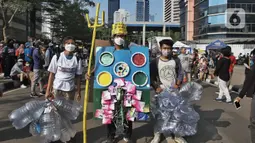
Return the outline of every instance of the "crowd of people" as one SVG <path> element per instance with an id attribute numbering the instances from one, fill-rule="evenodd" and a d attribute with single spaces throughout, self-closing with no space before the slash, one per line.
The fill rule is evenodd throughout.
<path id="1" fill-rule="evenodd" d="M 79 46 L 72 37 L 66 37 L 63 41 L 62 45 L 57 45 L 51 42 L 44 42 L 40 40 L 32 40 L 25 43 L 19 43 L 12 39 L 5 43 L 1 42 L 0 47 L 0 57 L 1 67 L 0 69 L 4 71 L 4 77 L 7 79 L 17 80 L 21 82 L 21 88 L 27 88 L 30 84 L 31 88 L 31 97 L 44 96 L 47 98 L 53 97 L 63 97 L 69 100 L 74 100 L 76 96 L 79 101 L 81 98 L 81 76 L 84 70 L 86 55 L 83 51 L 79 51 Z M 165 39 L 159 42 L 160 46 L 160 56 L 154 59 L 150 63 L 150 71 L 151 85 L 157 94 L 160 94 L 164 89 L 173 88 L 179 89 L 183 83 L 189 82 L 193 79 L 206 80 L 210 74 L 211 77 L 218 76 L 219 90 L 218 97 L 214 100 L 221 102 L 232 104 L 233 102 L 229 93 L 229 86 L 230 82 L 236 62 L 236 58 L 231 51 L 231 47 L 228 46 L 218 51 L 207 51 L 203 54 L 199 54 L 198 50 L 194 49 L 190 55 L 186 48 L 180 47 L 180 51 L 174 51 L 172 47 L 174 43 L 170 40 Z M 244 87 L 239 96 L 235 101 L 240 102 L 241 98 L 248 94 L 251 96 L 254 92 L 255 83 L 253 79 L 255 75 L 254 73 L 255 50 L 253 50 L 249 56 L 247 61 L 246 68 L 247 75 Z M 122 50 L 124 47 L 125 39 L 125 35 L 121 34 L 116 34 L 113 38 L 113 43 L 116 50 Z M 106 142 L 110 143 L 114 141 L 116 129 L 113 124 L 108 125 L 108 139 Z M 132 131 L 132 124 L 130 121 L 125 128 L 124 140 L 128 143 L 131 139 Z M 175 135 L 167 139 L 171 142 L 173 140 L 181 142 L 186 142 L 181 136 Z M 158 143 L 160 138 L 161 133 L 156 132 L 152 143 Z M 251 115 L 252 117 L 251 122 L 253 127 L 255 128 L 255 116 Z M 95 70 L 95 68 L 92 73 L 86 74 L 86 79 L 88 80 Z M 39 94 L 36 93 L 36 88 L 39 84 Z M 210 73 L 210 69 L 213 69 L 214 73 Z M 162 71 L 169 71 L 167 75 Z M 252 132 L 255 136 L 255 131 L 253 128 Z M 252 90 L 247 87 L 253 86 Z M 255 99 L 254 102 L 251 106 L 255 106 Z M 225 96 L 226 100 L 222 97 Z"/>
<path id="2" fill-rule="evenodd" d="M 55 54 L 58 58 L 64 50 L 65 52 L 64 44 L 59 45 L 51 42 L 52 41 L 43 41 L 39 39 L 31 39 L 25 43 L 19 42 L 14 39 L 10 39 L 7 43 L 1 42 L 0 47 L 0 73 L 4 72 L 3 73 L 5 79 L 10 79 L 21 82 L 21 88 L 27 88 L 29 85 L 31 88 L 31 97 L 36 97 L 45 95 L 48 83 L 48 78 L 51 73 L 47 70 L 50 66 L 52 59 Z M 74 43 L 75 47 L 80 47 L 78 48 L 74 48 L 72 52 L 81 59 L 83 68 L 86 65 L 86 58 L 88 53 L 84 51 L 84 46 L 79 43 Z M 35 92 L 38 85 L 39 87 L 39 93 Z"/>

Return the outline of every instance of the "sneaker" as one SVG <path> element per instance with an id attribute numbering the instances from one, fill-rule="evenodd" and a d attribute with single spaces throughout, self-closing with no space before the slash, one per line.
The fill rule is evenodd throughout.
<path id="1" fill-rule="evenodd" d="M 46 94 L 45 91 L 39 93 L 40 96 L 44 96 Z"/>
<path id="2" fill-rule="evenodd" d="M 27 88 L 27 85 L 26 87 L 23 83 L 20 87 L 20 88 L 24 88 L 23 89 Z"/>
<path id="3" fill-rule="evenodd" d="M 167 143 L 176 143 L 176 141 L 171 137 L 167 137 L 166 139 Z"/>
<path id="4" fill-rule="evenodd" d="M 39 97 L 35 94 L 32 94 L 31 92 L 30 97 Z"/>
<path id="5" fill-rule="evenodd" d="M 131 143 L 131 140 L 128 138 L 124 138 L 126 137 L 123 138 L 124 142 L 129 143 Z"/>
<path id="6" fill-rule="evenodd" d="M 174 140 L 176 143 L 187 143 L 187 141 L 182 137 L 175 137 Z"/>
<path id="7" fill-rule="evenodd" d="M 154 136 L 153 141 L 152 139 L 151 143 L 159 143 L 160 141 L 160 133 L 155 133 Z"/>
<path id="8" fill-rule="evenodd" d="M 215 101 L 220 102 L 222 102 L 223 99 L 221 98 L 216 98 Z"/>
<path id="9" fill-rule="evenodd" d="M 229 104 L 233 104 L 233 102 L 231 101 L 226 101 L 225 103 Z"/>

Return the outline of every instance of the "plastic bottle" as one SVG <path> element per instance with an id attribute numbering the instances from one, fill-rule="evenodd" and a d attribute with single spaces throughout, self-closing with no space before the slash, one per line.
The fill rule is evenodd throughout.
<path id="1" fill-rule="evenodd" d="M 12 112 L 9 116 L 9 119 L 14 122 L 13 123 L 12 125 L 17 129 L 21 129 L 23 128 L 33 121 L 38 120 L 43 112 L 44 110 L 45 101 L 38 101 L 34 100 L 34 101 L 29 102 L 25 104 L 25 105 L 18 109 Z"/>
<path id="2" fill-rule="evenodd" d="M 61 136 L 60 140 L 63 142 L 67 142 L 68 141 L 75 136 L 76 132 L 76 131 L 71 123 L 68 119 L 63 116 L 61 121 L 62 121 Z"/>
<path id="3" fill-rule="evenodd" d="M 41 131 L 41 129 L 40 124 L 36 122 L 33 122 L 30 124 L 29 131 L 33 136 L 39 136 Z"/>
<path id="4" fill-rule="evenodd" d="M 34 100 L 35 101 L 31 101 L 27 103 L 23 106 L 18 109 L 14 110 L 10 115 L 9 113 L 9 118 L 12 122 L 13 121 L 17 119 L 21 119 L 23 117 L 29 115 L 27 114 L 31 114 L 31 115 L 35 113 L 37 113 L 34 116 L 34 118 L 36 118 L 40 116 L 39 114 L 41 113 L 36 111 L 40 110 L 44 105 L 45 105 L 46 101 L 42 101 Z"/>
<path id="5" fill-rule="evenodd" d="M 56 141 L 60 139 L 61 135 L 60 129 L 61 127 L 61 123 L 60 125 L 61 121 L 60 118 L 56 112 L 52 110 L 50 113 L 43 114 L 39 121 L 39 123 L 41 126 L 41 136 L 42 136 L 46 137 L 44 138 L 51 141 Z"/>
<path id="6" fill-rule="evenodd" d="M 57 99 L 59 100 L 54 100 L 53 102 L 54 106 L 58 109 L 59 113 L 63 115 L 66 115 L 67 118 L 71 120 L 76 120 L 79 115 L 80 111 L 82 107 L 82 106 L 77 103 L 72 101 L 68 101 L 64 99 Z"/>

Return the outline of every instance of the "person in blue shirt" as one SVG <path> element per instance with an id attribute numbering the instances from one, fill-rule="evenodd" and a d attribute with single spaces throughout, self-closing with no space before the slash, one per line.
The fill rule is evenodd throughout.
<path id="1" fill-rule="evenodd" d="M 24 52 L 25 62 L 29 63 L 29 64 L 32 69 L 32 62 L 33 64 L 32 55 L 31 52 L 32 54 L 32 50 L 31 43 L 30 42 L 26 42 L 25 44 L 25 48 Z"/>

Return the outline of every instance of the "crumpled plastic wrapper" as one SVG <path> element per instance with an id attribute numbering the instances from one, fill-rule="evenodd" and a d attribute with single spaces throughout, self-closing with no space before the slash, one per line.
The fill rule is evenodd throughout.
<path id="1" fill-rule="evenodd" d="M 203 88 L 200 84 L 194 82 L 190 82 L 183 85 L 179 91 L 177 90 L 169 89 L 165 90 L 161 93 L 155 97 L 154 101 L 152 104 L 152 113 L 156 121 L 155 128 L 154 127 L 155 132 L 163 133 L 165 136 L 169 136 L 173 134 L 181 136 L 191 136 L 197 133 L 197 122 L 199 121 L 200 117 L 198 113 L 196 112 L 191 104 L 192 101 L 197 101 L 201 99 Z"/>
<path id="2" fill-rule="evenodd" d="M 14 110 L 9 116 L 10 121 L 12 121 L 12 125 L 17 129 L 21 129 L 29 125 L 29 132 L 34 136 L 38 136 L 44 143 L 48 143 L 60 140 L 60 141 L 64 142 L 68 141 L 75 136 L 76 132 L 70 120 L 76 120 L 82 107 L 81 105 L 73 101 L 68 101 L 64 99 L 55 99 L 51 101 L 47 100 L 41 101 L 35 100 L 28 102 L 23 106 L 18 109 Z"/>

